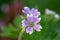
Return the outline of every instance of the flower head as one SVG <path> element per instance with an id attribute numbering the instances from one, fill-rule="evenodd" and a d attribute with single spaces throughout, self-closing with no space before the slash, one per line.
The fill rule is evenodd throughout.
<path id="1" fill-rule="evenodd" d="M 33 8 L 31 9 L 28 7 L 24 7 L 24 10 L 22 10 L 23 13 L 28 14 L 32 14 L 37 17 L 40 15 L 40 11 L 39 13 L 38 9 Z"/>
<path id="2" fill-rule="evenodd" d="M 31 9 L 28 7 L 24 7 L 24 10 L 21 11 L 26 14 L 27 14 L 26 19 L 22 20 L 22 26 L 25 27 L 26 27 L 26 33 L 32 34 L 34 30 L 39 31 L 42 29 L 41 25 L 37 24 L 40 22 L 41 18 L 39 18 L 40 13 L 37 9 L 33 8 Z"/>

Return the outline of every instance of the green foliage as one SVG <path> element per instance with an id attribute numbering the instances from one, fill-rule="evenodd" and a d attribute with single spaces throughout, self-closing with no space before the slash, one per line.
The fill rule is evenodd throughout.
<path id="1" fill-rule="evenodd" d="M 2 27 L 2 29 L 3 33 L 1 34 L 0 35 L 0 36 L 13 38 L 17 38 L 21 29 L 20 26 L 21 21 L 19 17 L 17 16 L 14 21 L 14 22 L 16 26 L 15 28 L 12 24 L 7 25 L 9 26 L 7 27 Z M 17 25 L 18 25 L 18 26 L 17 27 Z"/>
<path id="2" fill-rule="evenodd" d="M 19 34 L 20 28 L 15 28 L 11 25 L 7 26 L 9 27 L 3 27 L 2 30 L 4 32 L 0 35 L 3 37 L 8 37 L 13 38 L 17 38 L 17 37 Z"/>

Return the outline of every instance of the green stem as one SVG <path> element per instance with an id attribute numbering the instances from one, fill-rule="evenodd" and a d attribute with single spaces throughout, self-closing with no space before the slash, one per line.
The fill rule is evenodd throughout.
<path id="1" fill-rule="evenodd" d="M 25 28 L 22 28 L 21 32 L 19 33 L 18 40 L 23 40 L 21 39 L 23 34 L 25 30 Z"/>

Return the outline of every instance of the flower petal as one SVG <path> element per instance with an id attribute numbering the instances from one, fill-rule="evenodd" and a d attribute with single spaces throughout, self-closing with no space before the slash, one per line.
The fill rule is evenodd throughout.
<path id="1" fill-rule="evenodd" d="M 31 14 L 32 15 L 27 14 L 27 16 L 28 22 L 32 22 L 36 24 L 37 23 L 42 19 L 37 17 L 36 17 Z"/>
<path id="2" fill-rule="evenodd" d="M 39 22 L 40 22 L 41 18 L 35 17 L 33 17 L 33 23 L 35 24 Z"/>
<path id="3" fill-rule="evenodd" d="M 34 30 L 39 31 L 41 31 L 42 27 L 39 25 L 35 25 L 34 28 Z"/>
<path id="4" fill-rule="evenodd" d="M 32 14 L 37 17 L 41 14 L 40 13 L 37 9 L 33 8 L 32 7 L 31 12 Z"/>
<path id="5" fill-rule="evenodd" d="M 33 32 L 33 28 L 29 27 L 26 29 L 26 33 L 32 34 Z"/>
<path id="6" fill-rule="evenodd" d="M 33 15 L 31 14 L 29 15 L 28 13 L 27 16 L 28 22 L 32 22 L 33 20 Z"/>
<path id="7" fill-rule="evenodd" d="M 25 9 L 21 11 L 26 14 L 30 14 L 30 8 L 26 7 L 23 8 Z"/>
<path id="8" fill-rule="evenodd" d="M 24 27 L 28 26 L 28 22 L 25 20 L 22 21 L 22 26 Z"/>

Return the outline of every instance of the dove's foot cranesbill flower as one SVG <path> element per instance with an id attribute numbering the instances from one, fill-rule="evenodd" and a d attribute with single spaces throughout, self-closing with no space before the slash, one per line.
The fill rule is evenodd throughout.
<path id="1" fill-rule="evenodd" d="M 25 18 L 22 22 L 22 26 L 25 27 L 26 27 L 26 33 L 32 34 L 34 30 L 39 31 L 42 29 L 41 25 L 38 24 L 40 21 L 42 19 L 35 16 L 33 16 L 33 14 L 28 15 L 30 14 L 27 14 L 26 20 Z"/>
<path id="2" fill-rule="evenodd" d="M 38 9 L 33 8 L 31 9 L 28 7 L 24 7 L 24 10 L 22 10 L 23 13 L 28 14 L 32 14 L 37 17 L 40 15 L 40 11 L 39 13 Z"/>

